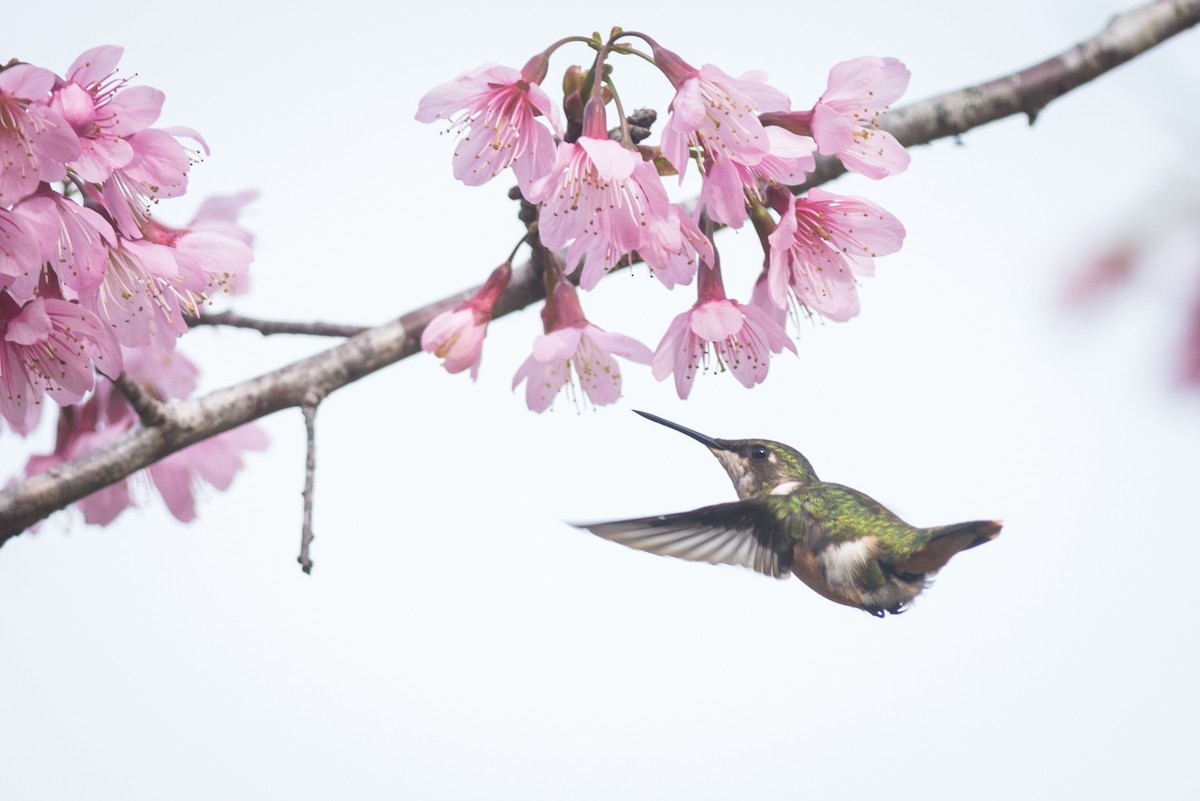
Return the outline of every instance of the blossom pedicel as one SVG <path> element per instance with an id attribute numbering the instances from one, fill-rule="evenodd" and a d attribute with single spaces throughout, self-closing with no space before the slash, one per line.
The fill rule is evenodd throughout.
<path id="1" fill-rule="evenodd" d="M 476 186 L 511 168 L 528 213 L 530 247 L 543 250 L 540 265 L 557 260 L 546 252 L 562 254 L 566 266 L 543 268 L 546 290 L 545 330 L 513 382 L 526 382 L 526 402 L 533 411 L 545 411 L 574 374 L 594 405 L 612 403 L 619 397 L 620 377 L 610 353 L 648 364 L 648 350 L 628 337 L 608 334 L 587 321 L 568 279 L 591 291 L 610 270 L 642 261 L 667 289 L 690 285 L 699 271 L 696 303 L 672 321 L 652 360 L 656 379 L 674 375 L 678 395 L 687 397 L 698 369 L 728 370 L 748 388 L 765 379 L 771 355 L 797 348 L 785 332 L 789 307 L 839 322 L 858 314 L 857 276 L 872 275 L 874 258 L 897 251 L 905 234 L 899 221 L 870 201 L 815 190 L 798 197 L 818 151 L 875 180 L 904 171 L 908 152 L 878 124 L 879 115 L 904 92 L 910 73 L 897 59 L 864 57 L 837 64 L 830 72 L 826 90 L 807 111 L 792 111 L 790 98 L 755 71 L 736 79 L 712 63 L 696 67 L 646 34 L 615 29 L 610 37 L 566 37 L 533 56 L 521 71 L 489 63 L 431 90 L 420 102 L 416 118 L 426 123 L 444 119 L 459 138 L 452 163 L 455 177 Z M 646 134 L 640 120 L 636 142 L 618 90 L 616 56 L 632 56 L 654 63 L 674 91 L 658 146 L 639 144 Z M 484 315 L 477 299 L 433 320 L 422 339 L 422 346 L 444 358 L 448 372 L 477 371 L 493 297 Z M 750 218 L 765 251 L 751 303 L 741 304 L 726 297 L 713 236 L 714 223 L 737 228 Z M 593 50 L 590 67 L 567 67 L 563 84 L 562 117 L 544 89 L 552 55 L 566 44 L 582 44 Z M 680 183 L 691 165 L 701 176 L 699 201 L 693 212 L 670 200 L 664 178 L 677 175 Z M 617 118 L 610 133 L 609 105 Z"/>

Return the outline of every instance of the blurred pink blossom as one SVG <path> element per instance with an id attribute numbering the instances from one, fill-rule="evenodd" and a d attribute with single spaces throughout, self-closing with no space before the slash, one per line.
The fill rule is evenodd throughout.
<path id="1" fill-rule="evenodd" d="M 43 472 L 94 449 L 108 444 L 133 428 L 137 417 L 130 413 L 113 422 L 101 421 L 100 398 L 104 394 L 99 393 L 82 406 L 64 408 L 60 410 L 55 448 L 51 454 L 32 455 L 26 463 L 25 475 L 32 476 Z M 128 480 L 119 480 L 87 496 L 74 504 L 83 512 L 85 523 L 103 526 L 110 524 L 132 503 Z"/>
<path id="2" fill-rule="evenodd" d="M 252 246 L 254 242 L 254 235 L 242 226 L 238 219 L 246 206 L 260 197 L 256 190 L 245 190 L 234 195 L 222 196 L 211 196 L 205 199 L 193 218 L 186 227 L 193 231 L 210 231 L 223 234 L 239 241 L 248 246 Z"/>
<path id="3" fill-rule="evenodd" d="M 1200 386 L 1200 291 L 1197 291 L 1191 302 L 1191 307 L 1184 334 L 1180 374 L 1182 382 L 1187 385 Z"/>
<path id="4" fill-rule="evenodd" d="M 267 437 L 257 425 L 248 424 L 203 441 L 168 456 L 135 475 L 146 475 L 174 517 L 188 523 L 196 517 L 195 493 L 201 482 L 225 491 L 243 465 L 242 454 L 248 450 L 263 450 L 267 445 Z M 92 396 L 81 406 L 63 409 L 60 415 L 55 448 L 51 454 L 32 456 L 26 466 L 26 475 L 34 475 L 91 450 L 109 444 L 138 425 L 137 415 L 124 396 L 110 382 L 100 382 Z M 163 401 L 187 397 L 195 390 L 198 369 L 179 352 L 144 347 L 125 350 L 125 371 L 154 397 Z M 107 526 L 134 503 L 130 479 L 122 479 L 77 502 L 87 523 Z"/>
<path id="5" fill-rule="evenodd" d="M 195 494 L 202 481 L 224 492 L 231 486 L 233 479 L 243 466 L 242 453 L 249 450 L 259 451 L 267 448 L 269 442 L 264 432 L 256 425 L 248 424 L 202 441 L 166 457 L 147 468 L 150 478 L 173 516 L 183 522 L 190 522 L 196 518 Z"/>

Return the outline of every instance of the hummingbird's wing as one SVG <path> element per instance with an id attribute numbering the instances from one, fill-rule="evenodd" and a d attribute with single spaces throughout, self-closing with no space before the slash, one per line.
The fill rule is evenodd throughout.
<path id="1" fill-rule="evenodd" d="M 573 525 L 609 540 L 647 552 L 707 563 L 740 565 L 777 578 L 789 576 L 792 544 L 782 520 L 763 502 L 756 499 L 714 505 L 687 512 L 627 520 Z"/>

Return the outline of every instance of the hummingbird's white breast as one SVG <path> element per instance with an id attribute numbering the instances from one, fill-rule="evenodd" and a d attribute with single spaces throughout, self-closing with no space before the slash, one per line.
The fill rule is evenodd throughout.
<path id="1" fill-rule="evenodd" d="M 833 587 L 850 587 L 854 585 L 856 574 L 866 562 L 874 557 L 877 539 L 869 536 L 834 544 L 827 547 L 817 555 L 817 559 L 825 575 L 827 582 Z"/>

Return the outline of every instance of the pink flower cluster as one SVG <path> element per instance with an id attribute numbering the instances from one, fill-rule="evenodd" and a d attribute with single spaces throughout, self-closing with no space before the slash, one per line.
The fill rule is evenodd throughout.
<path id="1" fill-rule="evenodd" d="M 123 368 L 117 346 L 170 348 L 186 328 L 186 318 L 215 290 L 236 290 L 254 256 L 245 239 L 220 226 L 232 223 L 236 208 L 207 211 L 182 230 L 170 227 L 151 217 L 150 207 L 159 200 L 184 194 L 194 155 L 179 139 L 191 139 L 207 154 L 203 138 L 188 128 L 153 128 L 165 98 L 159 90 L 141 86 L 129 87 L 115 72 L 122 48 L 102 45 L 80 55 L 63 76 L 23 62 L 0 70 L 0 325 L 4 326 L 0 349 L 6 393 L 0 394 L 0 413 L 15 430 L 24 433 L 37 421 L 40 399 L 45 393 L 65 404 L 77 403 L 94 384 L 93 367 L 112 377 Z M 35 316 L 43 322 L 35 328 L 25 324 Z"/>
<path id="2" fill-rule="evenodd" d="M 81 54 L 63 75 L 20 61 L 0 68 L 0 420 L 22 436 L 36 427 L 46 396 L 61 406 L 56 454 L 30 460 L 31 473 L 96 447 L 132 427 L 137 420 L 126 402 L 96 372 L 112 378 L 124 371 L 148 383 L 164 399 L 182 396 L 170 390 L 173 366 L 187 363 L 172 352 L 177 338 L 187 330 L 186 319 L 215 292 L 242 290 L 252 255 L 249 235 L 237 226 L 237 214 L 253 194 L 209 201 L 185 228 L 170 227 L 150 214 L 158 201 L 185 193 L 191 164 L 209 149 L 200 135 L 189 128 L 154 128 L 164 102 L 163 92 L 146 86 L 131 86 L 116 73 L 122 47 L 100 46 Z M 257 436 L 240 433 L 197 445 L 152 467 L 151 476 L 176 517 L 191 518 L 190 476 L 198 475 L 221 488 L 241 464 L 236 451 L 257 445 Z M 129 501 L 124 482 L 95 495 L 83 504 L 88 521 L 107 522 Z"/>
<path id="3" fill-rule="evenodd" d="M 650 364 L 659 381 L 673 374 L 678 395 L 687 397 L 698 369 L 727 369 L 748 388 L 765 379 L 771 355 L 796 347 L 786 332 L 789 307 L 841 322 L 859 313 L 857 278 L 873 274 L 874 258 L 898 251 L 906 231 L 897 219 L 871 201 L 816 190 L 797 196 L 820 151 L 870 179 L 880 179 L 906 170 L 909 155 L 896 139 L 877 125 L 879 115 L 904 92 L 910 73 L 897 59 L 862 57 L 833 67 L 824 94 L 807 110 L 793 111 L 788 97 L 757 72 L 735 79 L 711 64 L 697 69 L 647 35 L 617 30 L 607 43 L 568 37 L 533 57 L 521 71 L 487 64 L 431 91 L 420 102 L 418 121 L 447 120 L 459 137 L 453 173 L 468 185 L 479 185 L 511 166 L 525 201 L 537 209 L 536 245 L 561 254 L 566 268 L 546 270 L 547 310 L 531 356 L 518 370 L 513 387 L 526 380 L 528 407 L 543 412 L 574 373 L 593 404 L 611 403 L 619 397 L 620 378 L 611 355 Z M 653 355 L 630 338 L 604 332 L 587 321 L 568 279 L 591 291 L 608 271 L 641 260 L 668 289 L 698 281 L 696 303 L 674 319 Z M 607 106 L 618 94 L 610 57 L 637 53 L 624 38 L 639 38 L 675 92 L 658 147 L 635 144 L 624 119 L 618 119 L 620 135 L 609 136 Z M 477 375 L 485 327 L 499 291 L 491 280 L 477 298 L 433 321 L 422 347 L 447 358 L 446 369 Z M 763 266 L 749 303 L 727 299 L 712 235 L 716 224 L 738 228 L 750 219 L 764 246 Z M 586 41 L 597 52 L 590 70 L 570 69 L 564 82 L 565 127 L 543 88 L 553 51 L 569 41 Z M 693 212 L 670 200 L 663 176 L 678 175 L 680 183 L 691 165 L 701 173 L 700 199 Z M 447 347 L 446 331 L 460 331 L 470 350 Z"/>

